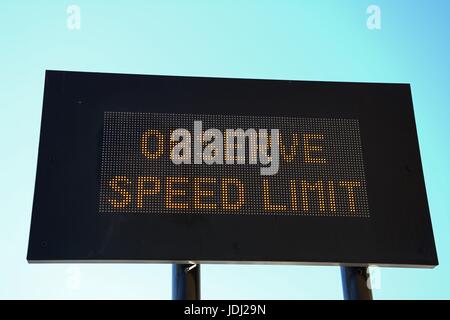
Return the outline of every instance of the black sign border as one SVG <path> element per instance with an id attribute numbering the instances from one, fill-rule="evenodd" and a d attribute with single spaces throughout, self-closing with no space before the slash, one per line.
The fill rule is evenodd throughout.
<path id="1" fill-rule="evenodd" d="M 353 83 L 189 77 L 132 75 L 57 71 L 47 71 L 31 229 L 27 260 L 31 262 L 162 262 L 320 264 L 400 266 L 434 266 L 438 264 L 427 200 L 414 117 L 410 87 L 406 84 Z M 267 216 L 255 217 L 223 215 L 106 215 L 97 213 L 100 175 L 103 111 L 117 111 L 310 117 L 315 118 L 346 118 L 359 119 L 371 218 L 365 219 L 349 217 L 305 217 Z"/>

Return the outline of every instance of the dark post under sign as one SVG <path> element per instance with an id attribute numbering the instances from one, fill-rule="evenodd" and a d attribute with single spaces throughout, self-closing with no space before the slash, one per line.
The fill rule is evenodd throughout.
<path id="1" fill-rule="evenodd" d="M 370 280 L 369 279 L 369 273 L 367 267 L 341 267 L 342 284 L 343 288 L 344 300 L 373 300 L 372 292 L 368 285 Z"/>
<path id="2" fill-rule="evenodd" d="M 200 264 L 172 264 L 172 300 L 200 300 Z"/>

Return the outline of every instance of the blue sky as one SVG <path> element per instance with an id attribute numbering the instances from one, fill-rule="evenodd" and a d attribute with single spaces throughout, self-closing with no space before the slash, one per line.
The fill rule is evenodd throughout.
<path id="1" fill-rule="evenodd" d="M 422 1 L 345 0 L 305 1 L 82 1 L 17 1 L 0 2 L 0 145 L 1 149 L 0 166 L 0 298 L 85 298 L 170 299 L 171 266 L 142 264 L 130 265 L 30 265 L 25 261 L 35 176 L 45 69 L 128 73 L 315 80 L 411 83 L 425 178 L 440 264 L 436 269 L 406 269 L 384 268 L 379 272 L 380 288 L 374 291 L 374 297 L 380 299 L 407 298 L 450 298 L 450 220 L 449 216 L 450 110 L 450 21 L 448 17 L 450 2 L 446 0 Z M 204 298 L 222 299 L 341 299 L 342 295 L 339 269 L 335 267 L 208 265 L 202 267 L 202 294 Z M 381 30 L 369 30 L 366 25 L 368 5 L 377 4 L 381 10 Z M 73 4 L 81 8 L 81 30 L 70 30 L 67 26 L 67 7 Z"/>

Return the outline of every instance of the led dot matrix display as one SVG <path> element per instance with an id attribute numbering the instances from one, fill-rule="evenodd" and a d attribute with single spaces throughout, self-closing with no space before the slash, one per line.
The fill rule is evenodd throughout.
<path id="1" fill-rule="evenodd" d="M 99 209 L 100 213 L 184 214 L 285 215 L 370 217 L 358 119 L 334 119 L 216 115 L 115 112 L 104 112 L 104 122 Z M 268 155 L 272 152 L 269 138 L 263 145 L 259 129 L 275 130 L 279 129 L 279 166 L 277 172 L 271 175 L 261 175 L 261 168 L 269 165 L 261 163 L 258 151 L 265 147 Z M 223 136 L 223 149 L 213 151 L 222 153 L 223 163 L 212 163 L 205 151 L 212 139 L 204 136 L 210 128 L 217 129 Z M 175 147 L 183 140 L 173 138 L 172 133 L 182 127 L 191 140 L 185 141 L 184 153 L 189 152 L 190 163 L 175 164 L 173 160 Z M 227 130 L 243 129 L 235 133 L 235 150 L 227 150 Z M 202 121 L 200 149 L 194 147 L 196 121 Z M 234 153 L 240 146 L 245 150 L 245 155 Z M 228 154 L 232 154 L 233 164 L 225 162 Z M 244 135 L 250 129 L 254 129 L 255 135 Z"/>

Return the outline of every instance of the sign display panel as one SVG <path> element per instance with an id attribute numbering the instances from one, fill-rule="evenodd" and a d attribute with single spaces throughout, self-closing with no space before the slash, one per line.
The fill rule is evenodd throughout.
<path id="1" fill-rule="evenodd" d="M 371 84 L 127 75 L 48 71 L 46 77 L 39 155 L 28 256 L 29 262 L 119 262 L 123 261 L 227 263 L 301 263 L 350 265 L 435 266 L 437 260 L 421 166 L 409 85 Z"/>
<path id="2" fill-rule="evenodd" d="M 347 119 L 323 119 L 204 115 L 106 112 L 104 116 L 104 131 L 99 212 L 170 214 L 174 213 L 197 214 L 271 214 L 370 217 L 369 212 L 358 121 Z M 274 137 L 266 127 L 278 128 L 277 147 L 273 148 Z"/>

